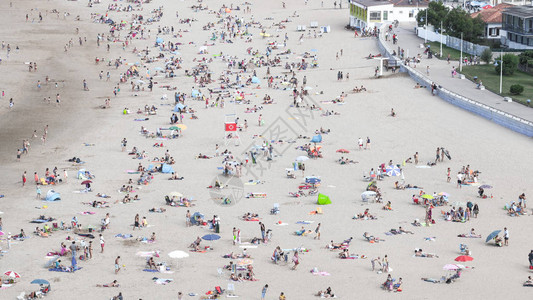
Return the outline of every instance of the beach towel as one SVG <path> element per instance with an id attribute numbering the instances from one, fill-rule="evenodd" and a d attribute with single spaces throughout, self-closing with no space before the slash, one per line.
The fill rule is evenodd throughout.
<path id="1" fill-rule="evenodd" d="M 86 212 L 81 212 L 78 214 L 87 215 L 94 215 L 95 213 L 96 212 L 84 211 Z"/>
<path id="2" fill-rule="evenodd" d="M 310 272 L 314 275 L 325 276 L 330 276 L 330 273 L 322 271 L 323 272 Z"/>
<path id="3" fill-rule="evenodd" d="M 134 121 L 145 121 L 149 120 L 149 118 L 146 118 L 142 119 L 134 119 Z"/>
<path id="4" fill-rule="evenodd" d="M 165 285 L 171 282 L 173 282 L 173 279 L 168 279 L 153 277 L 155 278 L 152 278 L 156 284 Z"/>
<path id="5" fill-rule="evenodd" d="M 49 221 L 47 220 L 38 219 L 30 221 L 30 223 L 45 223 Z"/>
<path id="6" fill-rule="evenodd" d="M 144 272 L 159 272 L 159 270 L 149 269 L 143 269 Z"/>
<path id="7" fill-rule="evenodd" d="M 315 221 L 297 221 L 296 224 L 310 224 L 314 222 Z"/>
<path id="8" fill-rule="evenodd" d="M 72 270 L 73 271 L 69 271 L 59 268 L 52 268 L 48 269 L 49 271 L 58 272 L 63 272 L 72 273 L 78 270 L 82 269 L 82 267 L 78 267 Z"/>
<path id="9" fill-rule="evenodd" d="M 120 234 L 115 235 L 115 237 L 123 238 L 124 239 L 133 237 L 133 235 L 129 234 L 122 234 L 118 233 Z"/>

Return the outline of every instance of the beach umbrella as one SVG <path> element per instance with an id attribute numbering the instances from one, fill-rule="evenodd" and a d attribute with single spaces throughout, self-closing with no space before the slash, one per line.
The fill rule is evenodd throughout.
<path id="1" fill-rule="evenodd" d="M 305 181 L 307 183 L 313 184 L 320 183 L 321 181 L 321 179 L 314 177 L 316 178 L 306 178 Z"/>
<path id="2" fill-rule="evenodd" d="M 316 49 L 311 49 L 312 52 L 318 52 L 318 50 Z"/>
<path id="3" fill-rule="evenodd" d="M 144 81 L 139 79 L 140 80 L 135 81 L 139 84 L 144 84 L 145 82 Z"/>
<path id="4" fill-rule="evenodd" d="M 0 236 L 5 235 L 5 233 L 1 231 L 0 232 Z"/>
<path id="5" fill-rule="evenodd" d="M 182 130 L 186 130 L 187 128 L 187 126 L 183 124 L 178 124 L 175 126 Z"/>
<path id="6" fill-rule="evenodd" d="M 32 281 L 31 284 L 50 285 L 50 284 L 47 280 L 43 279 L 36 279 Z"/>
<path id="7" fill-rule="evenodd" d="M 493 187 L 489 185 L 481 185 L 480 188 L 486 189 L 490 189 Z"/>
<path id="8" fill-rule="evenodd" d="M 401 174 L 401 170 L 395 165 L 391 165 L 386 168 L 386 174 L 389 176 L 400 176 Z"/>
<path id="9" fill-rule="evenodd" d="M 168 129 L 172 130 L 180 130 L 180 128 L 176 126 L 173 126 Z"/>
<path id="10" fill-rule="evenodd" d="M 169 257 L 177 259 L 185 258 L 189 257 L 189 254 L 186 252 L 179 250 L 175 250 L 177 251 L 173 251 L 168 254 Z"/>
<path id="11" fill-rule="evenodd" d="M 21 278 L 21 276 L 17 273 L 13 271 L 7 271 L 3 274 L 5 275 L 12 278 Z"/>
<path id="12" fill-rule="evenodd" d="M 465 255 L 461 255 L 463 256 L 459 256 L 454 260 L 457 261 L 463 262 L 472 261 L 473 259 L 473 258 L 469 256 Z"/>
<path id="13" fill-rule="evenodd" d="M 441 192 L 437 195 L 442 196 L 444 196 L 448 197 L 449 195 L 449 194 L 445 192 Z"/>
<path id="14" fill-rule="evenodd" d="M 295 160 L 299 162 L 301 162 L 305 161 L 309 159 L 309 157 L 303 156 L 297 156 Z"/>
<path id="15" fill-rule="evenodd" d="M 155 67 L 154 70 L 159 71 L 163 71 L 164 69 L 160 67 Z"/>
<path id="16" fill-rule="evenodd" d="M 48 261 L 45 265 L 45 268 L 49 268 L 50 267 L 61 257 L 58 256 L 56 256 L 54 257 Z"/>
<path id="17" fill-rule="evenodd" d="M 90 180 L 86 180 L 82 182 L 81 185 L 86 185 L 84 184 L 92 183 L 92 181 Z"/>
<path id="18" fill-rule="evenodd" d="M 162 38 L 158 37 L 157 39 L 156 37 L 156 42 L 157 44 L 162 43 L 164 43 L 164 40 Z"/>
<path id="19" fill-rule="evenodd" d="M 362 197 L 375 196 L 377 193 L 373 191 L 366 191 L 361 194 Z"/>
<path id="20" fill-rule="evenodd" d="M 215 234 L 207 234 L 209 235 L 204 235 L 202 238 L 202 239 L 210 241 L 212 240 L 216 240 L 220 239 L 220 236 Z"/>
<path id="21" fill-rule="evenodd" d="M 201 46 L 200 48 L 199 46 L 199 51 L 203 51 L 207 50 L 207 46 Z"/>
<path id="22" fill-rule="evenodd" d="M 339 149 L 335 152 L 340 153 L 349 153 L 349 150 L 345 149 Z"/>
<path id="23" fill-rule="evenodd" d="M 244 266 L 253 264 L 253 260 L 248 258 L 245 258 L 240 260 L 237 262 L 238 267 L 239 266 Z"/>
<path id="24" fill-rule="evenodd" d="M 319 133 L 319 135 L 313 136 L 313 137 L 310 142 L 314 143 L 318 143 L 322 142 L 322 137 Z"/>
<path id="25" fill-rule="evenodd" d="M 493 7 L 490 5 L 486 5 L 482 7 L 484 8 L 482 9 L 489 9 Z"/>
<path id="26" fill-rule="evenodd" d="M 423 196 L 422 194 L 422 198 L 432 200 L 430 199 L 434 199 L 434 197 L 433 196 L 428 194 L 424 194 Z"/>
<path id="27" fill-rule="evenodd" d="M 176 191 L 169 193 L 169 197 L 183 197 L 183 194 L 180 193 Z"/>
<path id="28" fill-rule="evenodd" d="M 489 242 L 491 240 L 502 231 L 500 230 L 496 230 L 494 231 L 490 234 L 488 236 L 487 235 L 486 242 Z"/>
<path id="29" fill-rule="evenodd" d="M 312 90 L 313 88 L 309 86 L 307 86 L 303 89 L 306 90 Z"/>

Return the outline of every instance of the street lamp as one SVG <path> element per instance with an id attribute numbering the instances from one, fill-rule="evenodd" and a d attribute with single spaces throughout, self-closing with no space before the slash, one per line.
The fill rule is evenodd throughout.
<path id="1" fill-rule="evenodd" d="M 425 21 L 426 25 L 425 23 L 425 43 L 427 43 L 427 39 L 428 23 L 428 18 L 427 13 L 428 15 L 428 11 L 429 5 L 427 9 L 426 7 L 425 13 L 426 11 Z"/>
<path id="2" fill-rule="evenodd" d="M 500 67 L 500 80 L 499 93 L 501 96 L 502 92 L 502 88 L 503 70 L 503 50 L 501 50 L 500 61 L 499 59 Z M 495 66 L 498 66 L 498 61 L 496 61 L 495 64 Z"/>
<path id="3" fill-rule="evenodd" d="M 459 71 L 462 72 L 463 56 L 463 33 L 461 33 L 461 43 L 460 52 L 461 52 L 460 56 Z"/>
<path id="4" fill-rule="evenodd" d="M 441 24 L 440 28 L 441 26 L 440 30 L 441 28 L 440 41 L 440 58 L 442 59 L 443 52 L 442 47 L 442 38 L 443 30 L 442 26 L 443 28 L 443 23 L 441 19 Z"/>

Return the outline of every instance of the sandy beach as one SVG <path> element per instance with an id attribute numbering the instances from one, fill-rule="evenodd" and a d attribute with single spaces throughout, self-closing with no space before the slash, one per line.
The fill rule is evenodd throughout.
<path id="1" fill-rule="evenodd" d="M 449 104 L 424 89 L 414 89 L 415 83 L 406 74 L 386 72 L 380 79 L 373 74 L 380 61 L 365 58 L 379 52 L 375 37 L 355 38 L 353 32 L 344 28 L 348 21 L 347 3 L 335 10 L 331 1 L 287 1 L 284 9 L 281 2 L 253 1 L 249 4 L 220 1 L 152 1 L 148 3 L 103 0 L 88 6 L 87 1 L 23 1 L 1 2 L 1 39 L 12 48 L 0 50 L 0 92 L 6 91 L 0 100 L 0 193 L 1 243 L 0 272 L 14 271 L 21 276 L 12 286 L 0 289 L 1 299 L 10 299 L 39 290 L 33 279 L 46 279 L 52 287 L 46 298 L 111 299 L 121 293 L 124 299 L 181 299 L 203 299 L 218 286 L 225 290 L 233 283 L 234 291 L 224 291 L 222 299 L 233 293 L 243 299 L 261 299 L 261 290 L 268 283 L 265 299 L 277 299 L 283 291 L 288 299 L 318 299 L 317 292 L 331 288 L 337 299 L 354 299 L 371 297 L 408 299 L 497 298 L 508 295 L 525 300 L 531 289 L 521 286 L 530 274 L 528 257 L 533 241 L 527 230 L 532 221 L 529 205 L 522 216 L 511 217 L 504 208 L 524 193 L 528 199 L 532 194 L 530 173 L 532 140 Z M 60 259 L 65 266 L 71 266 L 71 253 L 58 257 L 46 254 L 82 241 L 92 241 L 93 258 L 80 261 L 83 249 L 78 250 L 76 272 L 52 272 L 45 265 L 52 259 Z M 402 176 L 388 176 L 376 181 L 383 203 L 363 202 L 361 196 L 370 182 L 362 178 L 390 161 L 401 168 Z M 421 228 L 410 224 L 416 219 L 424 223 L 426 208 L 413 203 L 411 196 L 446 192 L 449 205 L 432 208 L 434 225 Z M 176 162 L 170 165 L 181 180 L 169 180 L 171 173 L 152 172 L 149 184 L 137 185 L 139 164 L 146 169 L 167 152 Z M 228 253 L 242 254 L 244 248 L 252 261 L 255 280 L 231 281 L 231 270 L 223 267 L 242 260 L 222 257 Z M 461 277 L 449 284 L 427 282 L 420 279 L 448 277 L 456 273 L 442 268 L 461 255 L 460 244 L 467 244 L 473 261 L 465 262 Z M 470 202 L 479 205 L 479 216 L 464 222 L 446 221 L 442 213 Z M 206 226 L 186 226 L 186 211 L 203 213 L 207 222 L 218 216 L 220 233 Z M 47 238 L 34 234 L 35 228 L 56 223 L 69 227 L 76 216 L 82 232 L 95 237 L 80 236 L 75 228 L 51 230 Z M 285 63 L 293 64 L 299 92 L 305 75 L 307 94 L 296 108 L 293 104 L 293 90 L 289 82 L 293 75 Z M 322 128 L 321 158 L 311 158 L 297 147 L 305 146 Z M 182 121 L 171 125 L 175 93 L 184 94 L 187 110 Z M 292 197 L 308 176 L 319 176 L 320 185 L 310 196 Z M 246 212 L 255 213 L 272 235 L 268 243 L 250 244 L 253 238 L 262 239 L 259 222 L 240 219 Z M 476 182 L 457 188 L 457 173 L 467 166 L 480 172 Z M 484 241 L 489 233 L 509 228 L 509 246 L 499 247 Z M 339 250 L 325 249 L 330 240 L 339 243 L 353 237 L 348 249 L 357 259 L 339 259 Z M 54 185 L 35 185 L 34 171 L 42 178 L 56 167 L 62 181 Z M 156 263 L 166 263 L 167 272 L 147 272 L 146 254 L 157 250 Z M 165 195 L 179 191 L 193 207 L 166 206 Z M 157 137 L 157 130 L 175 125 L 185 128 L 175 140 Z M 245 127 L 236 138 L 226 139 L 225 122 L 236 120 Z M 387 255 L 392 272 L 372 272 L 372 260 Z M 248 66 L 246 72 L 237 65 L 244 60 L 264 61 L 279 58 L 277 66 Z M 388 275 L 403 282 L 400 292 L 390 292 L 381 288 Z M 221 239 L 200 242 L 205 252 L 190 252 L 194 239 L 216 233 Z M 241 174 L 223 175 L 224 161 L 243 163 Z M 303 155 L 306 172 L 294 170 L 295 179 L 287 177 L 286 171 Z M 447 149 L 452 157 L 429 167 L 439 147 Z M 93 174 L 88 193 L 77 175 L 81 168 Z M 36 200 L 37 188 L 44 198 L 51 188 L 60 194 L 61 201 Z M 277 245 L 288 253 L 288 263 L 271 261 Z M 324 213 L 316 214 L 318 193 L 329 196 L 332 204 L 319 206 Z M 136 214 L 147 219 L 147 227 L 132 229 Z M 17 160 L 17 151 L 28 138 L 31 148 Z M 378 220 L 353 220 L 367 209 Z M 331 32 L 318 34 L 320 28 L 310 28 L 311 21 L 331 28 Z M 394 189 L 394 182 L 419 186 L 423 189 Z M 112 35 L 110 23 L 96 22 L 103 19 L 124 25 Z M 359 149 L 358 138 L 371 140 L 371 149 Z M 241 244 L 233 245 L 233 227 L 240 229 Z M 459 238 L 459 234 L 468 234 L 473 227 L 482 238 Z M 42 224 L 29 223 L 42 215 L 56 220 Z M 370 243 L 362 236 L 366 232 L 385 241 Z M 178 260 L 168 254 L 179 249 L 189 256 Z M 109 10 L 109 5 L 132 6 L 132 11 Z M 217 181 L 234 185 L 221 189 L 207 188 Z M 414 257 L 415 248 L 439 257 Z M 299 250 L 299 266 L 292 271 L 294 250 Z M 415 234 L 385 234 L 400 227 Z M 92 207 L 92 201 L 108 201 L 109 207 Z M 487 198 L 477 197 L 480 185 L 492 186 L 484 190 Z M 235 101 L 236 90 L 245 94 L 245 103 Z M 193 90 L 199 90 L 209 100 L 193 98 Z M 199 78 L 208 76 L 214 81 L 201 86 Z M 299 237 L 294 233 L 303 228 L 313 233 Z M 145 114 L 145 106 L 157 108 L 157 114 Z M 122 185 L 132 185 L 134 192 L 120 192 Z M 28 239 L 12 240 L 23 229 Z M 99 232 L 108 212 L 109 228 Z M 105 250 L 101 254 L 99 233 L 105 238 Z M 96 287 L 117 280 L 119 287 Z M 209 70 L 194 77 L 185 74 L 196 70 Z M 122 203 L 127 194 L 141 200 Z M 135 147 L 145 159 L 128 154 Z M 221 204 L 226 195 L 234 195 L 230 204 Z M 341 156 L 358 163 L 339 164 Z M 279 214 L 270 214 L 274 204 L 279 203 Z M 129 70 L 139 73 L 118 81 Z M 266 94 L 274 101 L 271 105 L 262 103 Z M 120 255 L 119 272 L 115 273 L 115 258 Z M 244 87 L 234 88 L 237 74 Z M 166 208 L 162 214 L 148 211 L 153 208 Z M 230 74 L 225 73 L 231 60 L 235 62 Z M 37 63 L 37 70 L 29 71 L 29 62 Z M 298 25 L 307 25 L 305 32 L 295 31 Z M 320 240 L 313 238 L 320 222 Z M 244 84 L 256 76 L 260 83 Z M 393 210 L 381 209 L 389 200 Z M 133 15 L 143 15 L 142 22 L 133 20 Z M 126 151 L 122 151 L 121 140 L 127 139 Z M 419 164 L 414 164 L 414 153 L 419 152 Z M 297 64 L 305 61 L 307 68 L 299 70 Z M 362 86 L 367 90 L 354 93 L 353 88 Z M 268 87 L 268 77 L 273 76 L 273 88 Z M 216 98 L 228 91 L 223 103 Z M 447 168 L 451 168 L 451 181 L 447 182 Z M 67 161 L 79 157 L 84 164 Z M 227 75 L 228 84 L 221 81 L 221 74 Z M 166 48 L 155 44 L 160 37 Z M 168 51 L 170 41 L 178 48 Z M 251 193 L 267 197 L 245 197 Z M 268 145 L 272 145 L 271 160 L 268 154 Z M 158 238 L 147 243 L 154 232 Z M 192 9 L 199 4 L 208 9 Z M 171 130 L 160 130 L 166 137 Z M 99 34 L 105 38 L 97 45 Z M 200 153 L 210 159 L 196 158 Z M 221 155 L 227 149 L 232 155 Z"/>

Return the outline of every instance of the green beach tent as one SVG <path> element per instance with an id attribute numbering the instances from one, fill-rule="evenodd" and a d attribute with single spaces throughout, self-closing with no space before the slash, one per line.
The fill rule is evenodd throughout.
<path id="1" fill-rule="evenodd" d="M 323 194 L 318 194 L 318 197 L 317 204 L 321 205 L 325 205 L 330 204 L 332 203 L 329 197 Z"/>

